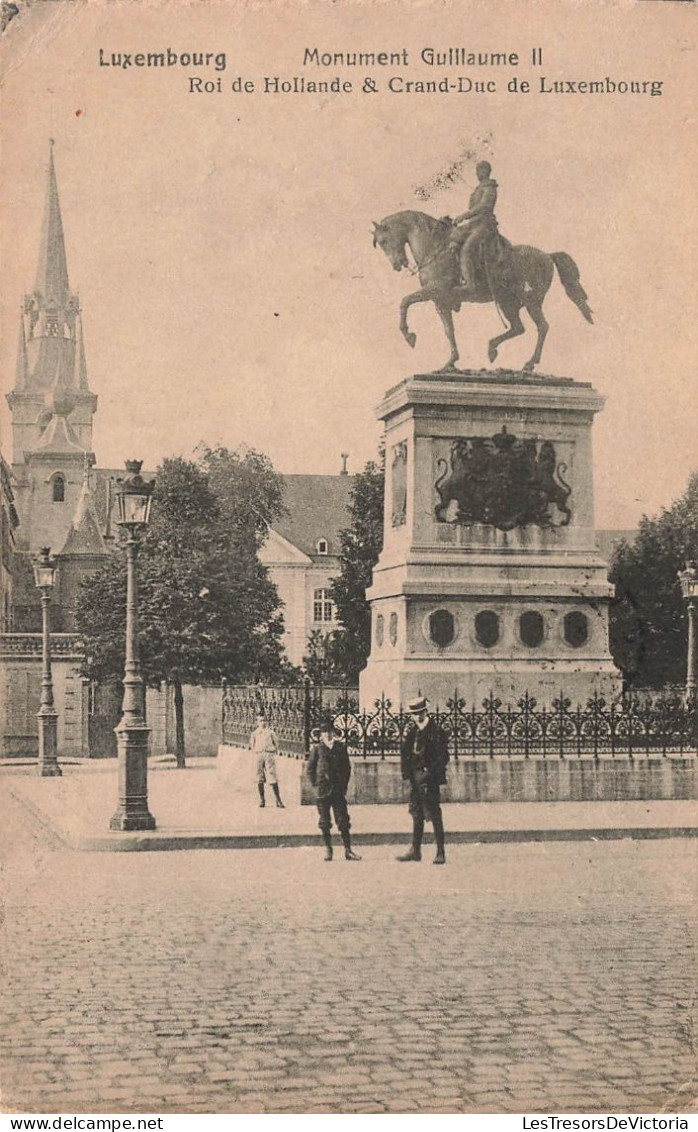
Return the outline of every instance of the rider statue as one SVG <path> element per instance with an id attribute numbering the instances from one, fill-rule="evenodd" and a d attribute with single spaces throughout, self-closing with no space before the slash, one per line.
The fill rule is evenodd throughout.
<path id="1" fill-rule="evenodd" d="M 491 165 L 486 161 L 480 161 L 475 168 L 479 183 L 470 196 L 468 211 L 455 218 L 449 242 L 452 247 L 460 251 L 462 286 L 474 290 L 477 285 L 477 264 L 485 241 L 489 235 L 498 236 L 498 225 L 494 212 L 497 200 L 497 182 L 491 178 Z"/>

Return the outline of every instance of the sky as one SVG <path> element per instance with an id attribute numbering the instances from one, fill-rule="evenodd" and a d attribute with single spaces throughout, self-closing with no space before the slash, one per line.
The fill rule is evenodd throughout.
<path id="1" fill-rule="evenodd" d="M 411 352 L 398 331 L 398 303 L 417 281 L 395 273 L 371 239 L 371 223 L 406 207 L 451 216 L 466 209 L 477 158 L 489 159 L 499 186 L 499 229 L 514 242 L 568 252 L 576 260 L 596 321 L 589 327 L 555 281 L 544 308 L 551 328 L 539 372 L 591 381 L 607 401 L 593 428 L 597 526 L 629 529 L 679 496 L 698 460 L 696 441 L 695 214 L 693 179 L 696 162 L 694 21 L 688 5 L 514 0 L 450 3 L 385 0 L 369 3 L 211 3 L 58 0 L 25 8 L 4 34 L 2 102 L 2 392 L 13 386 L 20 301 L 33 286 L 43 206 L 49 137 L 53 137 L 71 284 L 81 295 L 90 387 L 100 396 L 93 440 L 99 466 L 115 467 L 137 457 L 153 468 L 165 455 L 191 454 L 199 441 L 260 448 L 286 473 L 338 473 L 344 451 L 354 472 L 375 455 L 381 432 L 374 410 L 386 389 L 409 375 L 439 368 L 449 353 L 433 307 L 414 307 L 410 320 L 419 340 Z M 455 318 L 463 366 L 487 368 L 486 344 L 502 327 L 491 305 L 465 308 Z M 100 67 L 98 54 L 156 52 L 225 52 L 226 69 Z M 662 96 L 549 94 L 537 90 L 541 75 L 554 80 L 662 80 Z M 520 54 L 518 68 L 427 67 L 418 56 L 425 46 Z M 409 65 L 366 68 L 304 65 L 304 49 L 408 52 Z M 392 75 L 400 82 L 460 77 L 497 80 L 496 93 L 405 93 L 386 89 Z M 263 77 L 353 81 L 351 94 L 263 94 Z M 496 364 L 518 369 L 533 351 L 533 328 L 504 347 Z M 189 92 L 190 75 L 221 83 L 221 93 Z M 3 400 L 0 422 L 3 453 L 10 458 L 9 414 Z M 504 89 L 511 77 L 530 81 L 535 90 L 517 95 Z M 256 85 L 248 95 L 231 90 L 236 77 Z M 543 48 L 543 67 L 529 65 L 531 47 Z M 361 90 L 365 76 L 376 78 L 378 91 Z"/>

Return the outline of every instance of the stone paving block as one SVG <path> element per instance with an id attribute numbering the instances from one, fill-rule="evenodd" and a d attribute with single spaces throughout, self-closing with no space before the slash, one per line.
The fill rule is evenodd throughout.
<path id="1" fill-rule="evenodd" d="M 32 1111 L 93 1110 L 146 1102 L 151 1111 L 283 1112 L 324 1111 L 454 1112 L 552 1110 L 641 1111 L 646 1099 L 672 1104 L 694 1072 L 685 1009 L 695 977 L 692 915 L 694 863 L 684 841 L 576 846 L 557 843 L 551 871 L 551 846 L 454 846 L 439 890 L 425 869 L 404 877 L 379 850 L 360 880 L 334 881 L 299 850 L 257 852 L 245 875 L 233 871 L 226 851 L 178 854 L 135 854 L 79 857 L 60 851 L 46 858 L 40 872 L 16 871 L 4 958 L 8 971 L 0 1037 L 12 1032 L 15 1043 L 0 1042 L 0 1067 L 10 1101 Z M 447 945 L 433 971 L 434 919 Z M 44 938 L 52 939 L 52 978 L 46 979 Z"/>

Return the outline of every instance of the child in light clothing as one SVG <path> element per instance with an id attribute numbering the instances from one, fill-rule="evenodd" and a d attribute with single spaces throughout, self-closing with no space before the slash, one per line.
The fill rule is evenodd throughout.
<path id="1" fill-rule="evenodd" d="M 268 722 L 264 713 L 260 711 L 257 716 L 257 726 L 250 738 L 250 749 L 257 753 L 257 783 L 260 800 L 259 804 L 260 808 L 265 808 L 265 782 L 269 782 L 272 788 L 278 808 L 285 808 L 280 796 L 276 766 L 276 754 L 278 750 L 278 746 L 275 734 Z"/>

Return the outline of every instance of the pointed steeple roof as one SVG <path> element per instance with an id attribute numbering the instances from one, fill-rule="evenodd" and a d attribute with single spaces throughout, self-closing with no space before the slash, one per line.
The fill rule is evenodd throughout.
<path id="1" fill-rule="evenodd" d="M 89 461 L 86 457 L 84 466 L 83 483 L 73 519 L 60 555 L 107 555 L 107 550 L 99 526 L 92 501 L 90 483 L 90 466 Z"/>
<path id="2" fill-rule="evenodd" d="M 50 139 L 50 148 L 47 191 L 36 281 L 36 290 L 47 300 L 52 300 L 62 308 L 68 303 L 70 292 L 62 221 L 53 153 L 53 139 Z"/>

